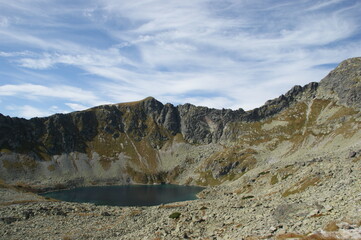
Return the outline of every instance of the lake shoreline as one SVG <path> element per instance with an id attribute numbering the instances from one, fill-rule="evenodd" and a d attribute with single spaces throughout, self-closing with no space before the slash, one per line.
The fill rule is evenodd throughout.
<path id="1" fill-rule="evenodd" d="M 91 203 L 98 205 L 121 206 L 153 206 L 175 202 L 193 200 L 197 199 L 197 194 L 204 190 L 204 187 L 169 184 L 160 184 L 158 185 L 124 185 L 102 186 L 87 186 L 41 193 L 39 195 L 44 197 L 68 202 Z"/>

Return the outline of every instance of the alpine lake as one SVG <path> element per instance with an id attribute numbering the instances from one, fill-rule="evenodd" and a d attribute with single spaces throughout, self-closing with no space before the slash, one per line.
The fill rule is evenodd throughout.
<path id="1" fill-rule="evenodd" d="M 197 199 L 196 194 L 203 190 L 203 187 L 193 186 L 186 186 L 167 184 L 162 184 L 160 185 L 132 185 L 110 186 L 101 186 L 81 187 L 44 193 L 40 194 L 45 197 L 51 198 L 63 201 L 71 202 L 92 203 L 98 205 L 121 206 L 151 206 L 170 203 Z"/>

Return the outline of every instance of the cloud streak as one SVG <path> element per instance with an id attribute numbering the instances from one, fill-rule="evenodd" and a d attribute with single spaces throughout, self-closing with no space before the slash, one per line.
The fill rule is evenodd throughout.
<path id="1" fill-rule="evenodd" d="M 40 98 L 55 98 L 74 101 L 77 102 L 82 102 L 89 105 L 100 104 L 101 101 L 99 99 L 94 93 L 77 88 L 68 86 L 61 86 L 63 85 L 49 87 L 40 85 L 28 84 L 24 84 L 14 85 L 8 84 L 0 86 L 0 96 L 9 96 L 36 100 Z"/>

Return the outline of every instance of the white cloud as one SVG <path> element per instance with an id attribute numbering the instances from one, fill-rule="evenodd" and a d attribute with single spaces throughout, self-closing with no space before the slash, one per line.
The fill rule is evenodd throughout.
<path id="1" fill-rule="evenodd" d="M 31 99 L 44 98 L 57 98 L 67 100 L 94 105 L 99 104 L 103 102 L 93 93 L 89 91 L 83 90 L 79 88 L 68 86 L 61 85 L 59 86 L 51 86 L 51 87 L 39 85 L 31 84 L 24 84 L 14 85 L 9 84 L 0 86 L 0 96 L 14 96 L 18 97 Z"/>
<path id="2" fill-rule="evenodd" d="M 0 57 L 17 57 L 22 56 L 20 57 L 27 56 L 34 56 L 34 53 L 30 52 L 30 51 L 14 52 L 6 52 L 0 51 Z"/>
<path id="3" fill-rule="evenodd" d="M 17 61 L 20 65 L 20 66 L 32 69 L 47 69 L 52 67 L 57 64 L 63 64 L 77 66 L 81 68 L 88 68 L 92 66 L 101 67 L 108 67 L 125 64 L 128 65 L 135 65 L 131 61 L 127 59 L 120 54 L 118 49 L 114 48 L 111 48 L 106 50 L 88 49 L 79 50 L 79 54 L 71 54 L 49 53 L 45 53 L 39 56 L 32 56 L 32 58 L 21 58 Z M 12 56 L 17 54 L 15 53 L 4 53 L 4 57 L 5 55 Z M 1 51 L 0 54 L 1 57 Z"/>
<path id="4" fill-rule="evenodd" d="M 81 104 L 75 103 L 65 103 L 65 105 L 66 105 L 72 109 L 72 110 L 77 111 L 86 110 L 84 109 L 90 108 Z"/>
<path id="5" fill-rule="evenodd" d="M 45 58 L 40 59 L 24 58 L 19 60 L 20 66 L 28 68 L 37 69 L 46 69 L 50 67 L 54 64 L 54 62 L 51 58 L 47 57 Z"/>
<path id="6" fill-rule="evenodd" d="M 315 5 L 313 5 L 309 8 L 307 9 L 310 11 L 320 10 L 320 9 L 324 8 L 340 3 L 344 1 L 345 0 L 328 0 L 326 1 L 322 1 L 318 2 L 317 1 Z"/>

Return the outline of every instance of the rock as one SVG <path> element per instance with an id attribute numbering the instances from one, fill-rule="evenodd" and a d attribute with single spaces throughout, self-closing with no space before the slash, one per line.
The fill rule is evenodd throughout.
<path id="1" fill-rule="evenodd" d="M 12 223 L 20 220 L 19 218 L 13 217 L 3 217 L 1 218 L 0 219 L 1 221 L 7 224 L 11 224 Z"/>
<path id="2" fill-rule="evenodd" d="M 34 216 L 35 214 L 31 209 L 29 210 L 22 211 L 24 212 L 22 213 L 24 217 L 24 219 L 29 219 L 29 218 Z"/>
<path id="3" fill-rule="evenodd" d="M 104 216 L 110 216 L 112 215 L 108 212 L 102 212 L 101 215 Z"/>
<path id="4" fill-rule="evenodd" d="M 325 205 L 324 208 L 326 212 L 329 212 L 333 210 L 333 207 L 329 205 Z"/>
<path id="5" fill-rule="evenodd" d="M 320 213 L 319 209 L 315 209 L 313 210 L 309 213 L 307 217 L 312 217 Z"/>
<path id="6" fill-rule="evenodd" d="M 352 158 L 356 157 L 357 153 L 355 151 L 351 151 L 348 156 L 348 158 Z"/>
<path id="7" fill-rule="evenodd" d="M 53 215 L 62 216 L 67 216 L 67 213 L 65 212 L 61 209 L 55 209 L 55 212 L 54 210 Z"/>
<path id="8" fill-rule="evenodd" d="M 277 231 L 277 228 L 273 226 L 271 227 L 269 228 L 271 229 L 269 229 L 271 233 L 273 233 Z"/>

